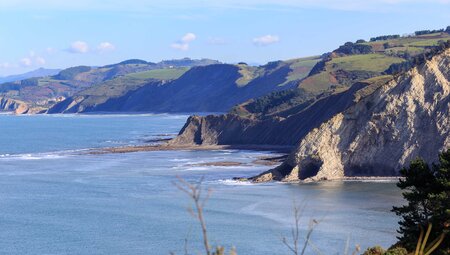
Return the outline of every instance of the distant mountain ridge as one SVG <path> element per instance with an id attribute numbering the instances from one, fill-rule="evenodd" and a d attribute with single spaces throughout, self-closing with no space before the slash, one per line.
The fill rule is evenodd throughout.
<path id="1" fill-rule="evenodd" d="M 137 59 L 126 60 L 119 63 L 99 67 L 83 66 L 77 66 L 68 68 L 49 73 L 39 72 L 33 73 L 39 77 L 28 78 L 16 81 L 12 81 L 0 84 L 0 97 L 23 102 L 28 107 L 26 111 L 20 110 L 24 113 L 44 113 L 55 104 L 81 91 L 95 87 L 102 89 L 110 85 L 108 92 L 103 96 L 106 97 L 110 94 L 117 94 L 117 91 L 123 91 L 134 90 L 139 86 L 159 80 L 163 82 L 165 80 L 176 79 L 191 67 L 207 65 L 213 63 L 220 63 L 219 61 L 207 59 L 194 60 L 194 59 L 185 58 L 177 60 L 167 60 L 157 63 L 153 63 Z M 0 110 L 10 111 L 12 108 L 5 108 Z"/>
<path id="2" fill-rule="evenodd" d="M 295 87 L 299 80 L 308 73 L 311 68 L 318 60 L 317 58 L 295 59 L 287 62 L 280 61 L 257 67 L 253 67 L 242 64 L 238 65 L 224 64 L 212 64 L 193 67 L 176 79 L 169 81 L 151 82 L 138 88 L 107 98 L 98 89 L 107 89 L 98 87 L 83 91 L 55 105 L 47 113 L 106 112 L 215 112 L 223 112 L 229 110 L 232 106 L 245 101 L 271 92 Z M 174 62 L 164 62 L 170 64 Z"/>
<path id="3" fill-rule="evenodd" d="M 58 74 L 61 70 L 62 69 L 50 69 L 40 68 L 35 70 L 21 74 L 11 75 L 3 77 L 0 77 L 0 84 L 2 83 L 9 82 L 18 81 L 31 78 L 41 77 L 50 76 Z"/>

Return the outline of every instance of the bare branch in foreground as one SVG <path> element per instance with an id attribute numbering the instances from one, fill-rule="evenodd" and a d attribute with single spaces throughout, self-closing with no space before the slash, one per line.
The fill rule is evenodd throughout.
<path id="1" fill-rule="evenodd" d="M 203 244 L 205 249 L 206 255 L 211 255 L 210 245 L 209 244 L 207 232 L 206 223 L 204 218 L 203 211 L 205 205 L 211 194 L 211 190 L 208 190 L 208 193 L 203 198 L 202 191 L 202 183 L 204 179 L 203 176 L 196 184 L 190 183 L 178 176 L 177 175 L 178 182 L 174 182 L 174 185 L 179 189 L 188 195 L 194 202 L 195 209 L 191 208 L 188 209 L 189 213 L 195 218 L 199 221 L 201 227 L 203 238 Z"/>

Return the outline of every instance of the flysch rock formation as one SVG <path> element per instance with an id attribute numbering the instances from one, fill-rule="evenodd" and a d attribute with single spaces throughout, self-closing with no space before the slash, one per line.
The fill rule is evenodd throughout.
<path id="1" fill-rule="evenodd" d="M 330 119 L 311 131 L 300 141 L 297 147 L 283 164 L 251 179 L 257 182 L 274 180 L 283 181 L 311 181 L 339 179 L 348 176 L 396 176 L 401 168 L 409 164 L 411 160 L 420 157 L 429 162 L 436 162 L 439 152 L 450 147 L 450 50 L 448 49 L 433 58 L 401 75 L 380 87 L 372 93 L 344 111 L 335 115 Z"/>
<path id="2" fill-rule="evenodd" d="M 14 112 L 18 114 L 22 114 L 28 112 L 29 108 L 27 104 L 24 102 L 17 100 L 10 99 L 2 97 L 0 97 L 0 111 L 10 112 Z"/>

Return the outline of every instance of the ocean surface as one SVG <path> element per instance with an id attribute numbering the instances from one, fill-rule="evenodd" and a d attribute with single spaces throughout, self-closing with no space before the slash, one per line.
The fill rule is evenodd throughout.
<path id="1" fill-rule="evenodd" d="M 89 148 L 94 148 L 146 143 L 154 139 L 174 136 L 186 121 L 186 115 L 72 115 L 26 116 L 0 115 L 0 254 L 170 254 L 184 254 L 185 246 L 192 255 L 202 251 L 199 225 L 187 211 L 192 201 L 172 183 L 180 176 L 190 182 L 204 178 L 203 186 L 213 191 L 206 205 L 205 216 L 211 243 L 229 248 L 235 246 L 239 255 L 290 254 L 281 241 L 284 236 L 289 239 L 293 222 L 293 204 L 302 207 L 301 228 L 301 244 L 312 218 L 319 222 L 314 229 L 306 254 L 343 254 L 347 246 L 351 252 L 358 244 L 363 248 L 379 244 L 386 247 L 394 243 L 398 219 L 390 211 L 391 207 L 402 203 L 400 192 L 391 181 L 368 182 L 362 181 L 328 182 L 302 185 L 274 183 L 261 184 L 239 183 L 230 180 L 236 176 L 252 176 L 271 167 L 253 164 L 254 160 L 270 152 L 224 150 L 218 151 L 165 151 L 93 155 L 86 153 Z M 194 164 L 219 161 L 241 162 L 245 165 L 231 167 L 199 166 Z"/>

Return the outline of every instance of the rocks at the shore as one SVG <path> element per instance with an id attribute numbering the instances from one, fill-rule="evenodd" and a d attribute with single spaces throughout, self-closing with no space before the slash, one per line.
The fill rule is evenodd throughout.
<path id="1" fill-rule="evenodd" d="M 348 176 L 392 176 L 398 175 L 398 171 L 416 157 L 421 157 L 428 162 L 435 162 L 440 151 L 450 147 L 450 50 L 446 50 L 425 63 L 403 74 L 392 81 L 387 83 L 343 112 L 338 114 L 310 132 L 302 139 L 296 149 L 282 165 L 253 178 L 257 182 L 273 180 L 287 181 L 306 180 L 327 180 L 338 179 Z"/>
<path id="2" fill-rule="evenodd" d="M 177 137 L 169 143 L 176 145 L 214 145 L 218 144 L 229 145 L 265 145 L 294 146 L 310 131 L 329 119 L 336 114 L 343 111 L 358 102 L 363 95 L 378 88 L 382 84 L 374 83 L 358 82 L 346 91 L 326 96 L 320 97 L 299 111 L 285 118 L 275 116 L 263 119 L 243 117 L 233 114 L 201 116 L 191 116 L 189 118 Z"/>
<path id="3" fill-rule="evenodd" d="M 260 145 L 296 145 L 296 148 L 280 166 L 252 178 L 253 181 L 260 182 L 275 180 L 284 181 L 293 181 L 306 180 L 311 181 L 341 179 L 346 177 L 371 176 L 397 176 L 399 170 L 416 157 L 421 157 L 430 162 L 435 162 L 440 151 L 450 147 L 450 50 L 447 49 L 424 63 L 398 76 L 372 83 L 358 82 L 346 91 L 320 98 L 303 109 L 284 118 L 255 118 L 243 117 L 233 114 L 190 117 L 178 136 L 168 143 L 172 145 L 198 145 L 202 146 L 259 144 Z"/>
<path id="4" fill-rule="evenodd" d="M 25 102 L 17 100 L 1 97 L 0 98 L 0 111 L 13 112 L 17 114 L 20 114 L 27 113 L 29 109 L 28 105 Z"/>

